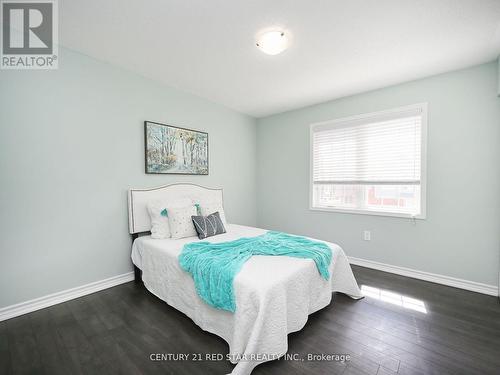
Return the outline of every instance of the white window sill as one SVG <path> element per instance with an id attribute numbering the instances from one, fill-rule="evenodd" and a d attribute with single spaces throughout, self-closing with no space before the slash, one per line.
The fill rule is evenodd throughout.
<path id="1" fill-rule="evenodd" d="M 377 211 L 368 210 L 352 209 L 346 209 L 330 207 L 310 207 L 309 209 L 312 211 L 318 211 L 339 213 L 354 214 L 368 215 L 377 216 L 382 216 L 403 218 L 412 219 L 425 220 L 426 218 L 425 214 L 421 214 L 413 216 L 413 215 L 406 213 L 391 212 Z"/>

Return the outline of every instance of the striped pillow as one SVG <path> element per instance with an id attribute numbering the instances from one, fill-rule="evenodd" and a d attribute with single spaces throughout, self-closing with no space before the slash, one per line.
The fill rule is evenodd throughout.
<path id="1" fill-rule="evenodd" d="M 215 235 L 227 233 L 218 211 L 207 216 L 193 216 L 191 217 L 199 239 L 204 239 Z"/>

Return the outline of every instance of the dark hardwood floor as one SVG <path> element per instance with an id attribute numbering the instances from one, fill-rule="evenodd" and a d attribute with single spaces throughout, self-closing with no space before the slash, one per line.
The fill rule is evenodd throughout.
<path id="1" fill-rule="evenodd" d="M 307 324 L 301 331 L 289 335 L 289 353 L 298 355 L 306 360 L 278 360 L 259 365 L 253 374 L 429 374 L 500 374 L 500 306 L 496 298 L 363 268 L 353 266 L 359 284 L 396 293 L 388 296 L 392 303 L 373 297 L 355 301 L 343 295 L 336 294 L 330 306 L 310 316 Z M 132 282 L 0 323 L 0 374 L 227 374 L 234 368 L 228 361 L 151 361 L 151 353 L 227 353 L 228 347 L 223 340 L 198 328 L 190 319 L 150 294 L 142 285 Z M 320 354 L 338 353 L 351 355 L 350 362 L 307 361 L 307 353 Z M 399 306 L 402 295 L 407 306 Z M 406 297 L 422 301 L 423 305 Z M 415 306 L 422 311 L 412 310 Z"/>

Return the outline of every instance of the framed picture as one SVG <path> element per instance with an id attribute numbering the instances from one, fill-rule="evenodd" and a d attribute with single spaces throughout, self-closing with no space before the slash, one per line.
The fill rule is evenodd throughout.
<path id="1" fill-rule="evenodd" d="M 202 175 L 208 175 L 208 133 L 148 121 L 144 121 L 145 137 L 145 165 L 146 173 L 151 174 L 179 174 Z"/>

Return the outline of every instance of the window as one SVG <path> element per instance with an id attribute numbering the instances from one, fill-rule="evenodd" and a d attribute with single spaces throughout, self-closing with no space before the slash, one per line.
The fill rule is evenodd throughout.
<path id="1" fill-rule="evenodd" d="M 427 104 L 419 104 L 402 108 L 311 125 L 311 209 L 394 216 L 425 218 L 425 149 Z"/>

